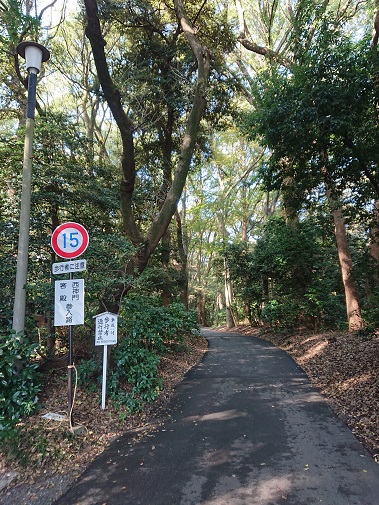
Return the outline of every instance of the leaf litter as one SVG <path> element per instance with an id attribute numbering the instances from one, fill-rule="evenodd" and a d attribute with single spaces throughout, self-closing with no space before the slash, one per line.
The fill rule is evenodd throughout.
<path id="1" fill-rule="evenodd" d="M 265 339 L 288 353 L 300 365 L 313 385 L 320 390 L 334 411 L 349 427 L 354 434 L 372 455 L 379 464 L 379 331 L 367 336 L 358 333 L 336 332 L 321 332 L 297 331 L 285 334 L 266 329 L 255 329 L 248 326 L 241 326 L 231 330 Z"/>
<path id="2" fill-rule="evenodd" d="M 159 375 L 163 381 L 162 389 L 154 404 L 145 404 L 140 412 L 133 414 L 127 414 L 107 399 L 106 410 L 101 410 L 101 386 L 94 392 L 78 386 L 76 392 L 73 413 L 75 425 L 81 425 L 85 428 L 82 434 L 74 436 L 70 433 L 67 417 L 68 392 L 67 381 L 67 366 L 44 372 L 44 387 L 39 399 L 43 409 L 19 423 L 22 437 L 15 442 L 16 452 L 13 460 L 0 453 L 0 502 L 9 505 L 48 505 L 61 496 L 70 485 L 103 450 L 114 440 L 126 431 L 133 432 L 132 445 L 158 429 L 163 425 L 162 415 L 170 416 L 167 407 L 175 391 L 175 387 L 192 367 L 200 362 L 207 348 L 207 342 L 204 337 L 194 336 L 186 340 L 186 348 L 181 350 L 173 349 L 169 354 L 162 358 L 159 367 Z M 42 418 L 47 412 L 65 416 L 65 421 Z"/>

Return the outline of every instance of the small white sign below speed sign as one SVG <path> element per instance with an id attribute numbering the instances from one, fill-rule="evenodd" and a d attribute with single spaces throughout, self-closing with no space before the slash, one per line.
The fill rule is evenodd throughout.
<path id="1" fill-rule="evenodd" d="M 87 230 L 80 224 L 73 222 L 68 222 L 60 225 L 54 231 L 51 238 L 51 245 L 54 251 L 59 257 L 67 259 L 73 259 L 81 255 L 86 249 L 89 242 L 89 238 Z"/>
<path id="2" fill-rule="evenodd" d="M 71 280 L 55 281 L 55 301 L 54 326 L 67 326 L 80 325 L 84 324 L 84 279 Z"/>

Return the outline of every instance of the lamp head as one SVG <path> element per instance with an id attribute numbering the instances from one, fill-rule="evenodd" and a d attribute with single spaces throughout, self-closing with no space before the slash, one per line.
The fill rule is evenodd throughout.
<path id="1" fill-rule="evenodd" d="M 42 62 L 46 62 L 50 58 L 50 54 L 48 50 L 42 45 L 32 41 L 25 41 L 18 44 L 17 48 L 17 52 L 20 56 L 26 60 L 27 71 L 31 73 L 37 73 L 41 70 L 41 66 Z"/>

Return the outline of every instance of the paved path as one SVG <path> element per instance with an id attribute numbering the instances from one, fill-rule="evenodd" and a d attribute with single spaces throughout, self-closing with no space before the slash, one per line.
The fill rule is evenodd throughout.
<path id="1" fill-rule="evenodd" d="M 193 369 L 178 387 L 166 421 L 134 445 L 131 441 L 134 434 L 127 433 L 111 445 L 88 469 L 55 505 L 275 505 L 281 504 L 292 505 L 379 505 L 379 467 L 340 420 L 335 417 L 319 393 L 312 388 L 302 370 L 282 351 L 263 341 L 254 338 L 205 330 L 204 334 L 209 339 L 210 347 L 202 363 Z"/>

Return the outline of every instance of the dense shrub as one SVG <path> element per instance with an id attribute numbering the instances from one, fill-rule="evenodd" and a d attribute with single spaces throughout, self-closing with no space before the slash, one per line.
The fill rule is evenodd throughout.
<path id="1" fill-rule="evenodd" d="M 244 242 L 229 244 L 225 248 L 223 253 L 227 259 L 236 299 L 240 307 L 239 312 L 245 316 L 244 309 L 249 306 L 251 322 L 282 328 L 305 327 L 315 329 L 329 328 L 333 329 L 343 327 L 346 323 L 346 313 L 342 283 L 335 250 L 334 240 L 328 222 L 324 223 L 322 219 L 318 220 L 315 217 L 298 221 L 295 225 L 288 225 L 283 218 L 271 218 L 264 227 L 262 235 L 254 245 Z"/>
<path id="2" fill-rule="evenodd" d="M 144 297 L 135 297 L 124 300 L 120 313 L 118 332 L 118 344 L 112 347 L 110 365 L 107 381 L 107 393 L 112 400 L 126 408 L 128 412 L 138 411 L 145 402 L 153 402 L 159 393 L 163 383 L 158 376 L 158 367 L 161 357 L 175 349 L 185 348 L 185 340 L 188 335 L 199 332 L 196 313 L 187 311 L 181 303 L 174 303 L 167 307 L 161 306 L 152 299 Z M 101 382 L 101 361 L 92 359 L 81 363 L 78 368 L 79 384 L 92 385 L 96 369 L 98 381 Z"/>
<path id="3" fill-rule="evenodd" d="M 13 333 L 6 334 L 0 334 L 0 382 L 1 386 L 0 405 L 0 441 L 9 434 L 22 417 L 29 415 L 35 411 L 37 407 L 38 395 L 41 389 L 40 375 L 37 371 L 37 365 L 32 363 L 31 358 L 38 344 L 30 344 L 27 338 Z M 21 367 L 16 367 L 17 362 L 24 365 Z"/>

